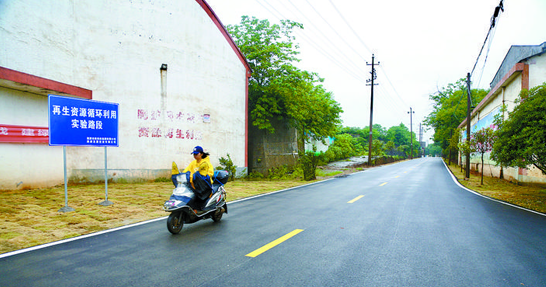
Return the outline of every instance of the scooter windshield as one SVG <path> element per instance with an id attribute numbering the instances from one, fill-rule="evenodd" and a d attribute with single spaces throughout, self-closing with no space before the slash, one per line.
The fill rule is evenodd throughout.
<path id="1" fill-rule="evenodd" d="M 174 200 L 184 202 L 182 203 L 187 204 L 194 196 L 194 194 L 192 190 L 184 184 L 182 184 L 178 186 L 180 187 L 175 188 L 173 191 L 172 195 L 170 196 L 170 200 Z"/>
<path id="2" fill-rule="evenodd" d="M 184 173 L 182 173 L 175 175 L 172 176 L 172 179 L 175 186 L 178 187 L 187 183 L 189 180 L 190 173 L 188 172 Z"/>

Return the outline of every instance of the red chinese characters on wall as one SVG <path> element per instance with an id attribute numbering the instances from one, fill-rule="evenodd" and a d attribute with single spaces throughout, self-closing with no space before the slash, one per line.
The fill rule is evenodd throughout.
<path id="1" fill-rule="evenodd" d="M 15 125 L 0 125 L 0 142 L 7 143 L 49 143 L 49 129 L 46 127 L 19 126 Z"/>
<path id="2" fill-rule="evenodd" d="M 138 128 L 138 137 L 159 138 L 175 139 L 198 140 L 202 140 L 202 132 L 194 129 L 179 127 L 184 126 L 193 125 L 197 123 L 197 119 L 203 116 L 192 113 L 188 113 L 177 111 L 163 111 L 159 110 L 137 109 L 137 119 L 142 121 L 140 126 Z M 163 120 L 166 123 L 173 127 L 155 127 L 155 125 Z"/>

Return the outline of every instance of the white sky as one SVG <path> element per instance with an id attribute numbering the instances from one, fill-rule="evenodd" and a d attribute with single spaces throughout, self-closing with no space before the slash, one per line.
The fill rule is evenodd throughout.
<path id="1" fill-rule="evenodd" d="M 432 103 L 429 99 L 429 95 L 471 72 L 489 30 L 491 17 L 500 0 L 393 0 L 389 1 L 371 0 L 206 0 L 224 25 L 240 23 L 240 16 L 246 15 L 268 20 L 273 23 L 279 23 L 279 19 L 289 19 L 303 24 L 305 29 L 295 34 L 301 53 L 298 68 L 317 73 L 325 80 L 324 85 L 327 90 L 333 92 L 334 98 L 343 108 L 342 120 L 344 126 L 364 127 L 370 124 L 370 86 L 365 85 L 370 74 L 372 54 L 375 54 L 375 62 L 379 61 L 374 97 L 373 123 L 387 128 L 403 123 L 409 127 L 410 123 L 409 109 L 413 108 L 413 131 L 418 135 L 419 124 L 432 110 Z M 487 61 L 483 67 L 487 44 L 472 77 L 472 87 L 488 88 L 490 83 L 511 45 L 537 45 L 546 41 L 546 0 L 504 0 L 504 12 L 500 14 L 490 43 Z M 431 143 L 432 130 L 424 133 L 423 140 Z"/>

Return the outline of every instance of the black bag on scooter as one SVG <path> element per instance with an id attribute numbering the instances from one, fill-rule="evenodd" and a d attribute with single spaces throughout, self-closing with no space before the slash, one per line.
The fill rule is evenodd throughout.
<path id="1" fill-rule="evenodd" d="M 229 176 L 229 172 L 222 170 L 216 170 L 214 173 L 213 180 L 214 178 L 214 183 L 225 184 L 228 182 Z"/>

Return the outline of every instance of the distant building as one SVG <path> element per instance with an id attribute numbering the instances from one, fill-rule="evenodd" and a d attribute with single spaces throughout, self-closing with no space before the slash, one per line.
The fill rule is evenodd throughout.
<path id="1" fill-rule="evenodd" d="M 63 147 L 48 145 L 48 94 L 119 103 L 119 147 L 108 147 L 108 180 L 125 182 L 149 180 L 159 177 L 170 177 L 171 162 L 175 160 L 182 169 L 194 158 L 190 154 L 194 146 L 201 145 L 210 153 L 214 167 L 229 153 L 235 165 L 244 173 L 247 167 L 248 131 L 247 90 L 250 68 L 246 60 L 217 17 L 205 0 L 151 1 L 57 1 L 20 0 L 16 1 L 0 1 L 0 147 L 0 189 L 47 187 L 63 183 Z M 104 180 L 104 147 L 67 147 L 67 163 L 68 177 L 71 182 L 95 182 Z"/>
<path id="2" fill-rule="evenodd" d="M 546 42 L 539 45 L 515 45 L 510 48 L 490 85 L 491 89 L 487 96 L 482 100 L 472 112 L 471 117 L 471 132 L 475 132 L 481 129 L 492 125 L 495 116 L 501 113 L 501 106 L 506 105 L 508 111 L 512 111 L 516 105 L 515 101 L 523 89 L 528 90 L 546 82 Z M 541 171 L 533 166 L 526 168 L 503 168 L 504 179 L 515 180 L 522 182 L 546 183 L 546 178 Z M 490 174 L 496 177 L 500 175 L 501 168 L 495 165 L 493 161 L 489 159 L 489 153 L 485 153 L 484 162 L 485 167 L 481 167 L 481 159 L 477 156 L 471 158 L 471 169 L 480 171 L 484 168 L 486 174 Z M 465 130 L 462 132 L 463 138 L 466 138 L 466 118 L 458 127 Z M 465 163 L 464 157 L 460 155 L 461 164 Z M 508 114 L 504 113 L 504 118 L 507 118 Z"/>
<path id="3" fill-rule="evenodd" d="M 335 138 L 330 137 L 326 137 L 321 141 L 322 140 L 317 140 L 311 139 L 309 143 L 305 143 L 305 151 L 313 151 L 314 148 L 316 148 L 316 152 L 326 152 L 330 146 L 334 143 Z"/>

